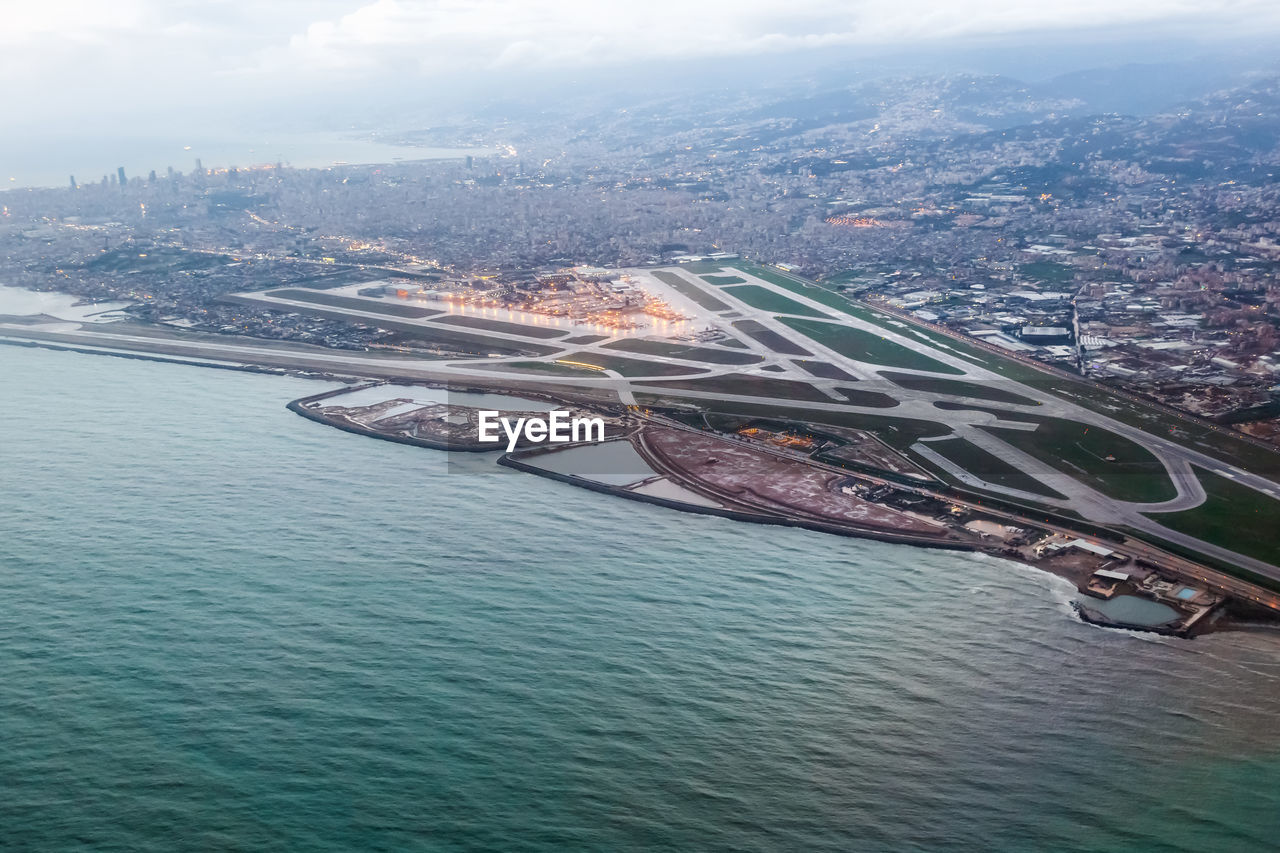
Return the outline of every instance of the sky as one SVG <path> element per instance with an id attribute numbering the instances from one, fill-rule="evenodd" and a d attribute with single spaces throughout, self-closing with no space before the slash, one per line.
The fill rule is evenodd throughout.
<path id="1" fill-rule="evenodd" d="M 925 50 L 967 40 L 1036 40 L 1110 38 L 1120 34 L 1194 33 L 1199 38 L 1229 38 L 1280 34 L 1280 3 L 1269 0 L 869 0 L 650 0 L 641 3 L 589 0 L 153 0 L 0 0 L 0 86 L 7 92 L 3 123 L 162 114 L 168 109 L 254 107 L 289 97 L 359 91 L 390 96 L 446 90 L 464 80 L 523 80 L 532 75 L 651 67 L 656 63 L 848 53 L 893 47 Z"/>

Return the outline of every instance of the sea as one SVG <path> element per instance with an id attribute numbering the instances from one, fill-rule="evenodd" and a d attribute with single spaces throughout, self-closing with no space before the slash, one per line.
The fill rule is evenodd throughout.
<path id="1" fill-rule="evenodd" d="M 0 190 L 28 187 L 67 187 L 73 175 L 79 184 L 94 184 L 106 176 L 114 176 L 118 167 L 124 168 L 127 178 L 146 177 L 152 169 L 164 177 L 169 167 L 189 175 L 198 161 L 205 170 L 280 164 L 301 168 L 325 168 L 338 164 L 394 164 L 405 161 L 451 159 L 494 154 L 493 150 L 399 145 L 354 134 L 318 133 L 236 134 L 217 136 L 201 133 L 185 136 L 150 134 L 134 138 L 77 134 L 11 135 L 0 140 Z"/>
<path id="2" fill-rule="evenodd" d="M 496 467 L 490 454 L 448 463 L 436 452 L 343 433 L 289 413 L 286 402 L 330 387 L 313 380 L 0 345 L 0 847 L 6 850 L 559 851 L 1252 851 L 1276 849 L 1280 820 L 1280 635 L 1224 632 L 1187 641 L 1091 627 L 1073 616 L 1069 584 L 1031 568 L 984 556 L 939 552 L 675 512 Z"/>

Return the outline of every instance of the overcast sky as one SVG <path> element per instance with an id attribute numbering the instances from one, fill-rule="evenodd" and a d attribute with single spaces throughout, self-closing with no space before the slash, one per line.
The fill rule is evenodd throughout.
<path id="1" fill-rule="evenodd" d="M 572 0 L 209 0 L 0 0 L 0 84 L 6 92 L 7 121 L 75 110 L 90 113 L 116 106 L 124 113 L 141 104 L 180 98 L 221 101 L 233 96 L 252 102 L 279 95 L 386 82 L 430 88 L 469 74 L 517 77 L 546 70 L 625 66 L 655 60 L 707 59 L 845 48 L 851 53 L 873 47 L 939 44 L 963 39 L 1081 37 L 1093 34 L 1176 32 L 1225 37 L 1280 33 L 1280 2 L 1265 0 L 791 0 L 649 0 L 626 2 Z"/>

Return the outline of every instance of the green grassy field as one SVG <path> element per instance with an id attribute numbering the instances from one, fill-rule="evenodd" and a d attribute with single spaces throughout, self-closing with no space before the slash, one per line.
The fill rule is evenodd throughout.
<path id="1" fill-rule="evenodd" d="M 240 335 L 197 331 L 149 324 L 144 322 L 123 320 L 114 322 L 109 326 L 111 333 L 150 338 L 154 338 L 159 342 L 202 342 L 222 345 L 237 344 L 301 355 L 330 353 L 334 350 L 328 346 Z M 362 358 L 383 359 L 389 361 L 403 360 L 404 352 L 390 349 L 370 349 L 360 354 Z M 422 352 L 414 354 L 416 358 L 437 359 L 443 360 L 451 357 Z"/>
<path id="2" fill-rule="evenodd" d="M 945 411 L 976 411 L 989 413 L 1002 420 L 1040 423 L 1040 417 L 1007 410 L 965 403 L 949 401 L 935 401 L 932 405 L 936 408 Z"/>
<path id="3" fill-rule="evenodd" d="M 1275 565 L 1280 567 L 1280 502 L 1229 479 L 1198 468 L 1196 472 L 1206 492 L 1206 501 L 1194 509 L 1173 513 L 1148 513 L 1147 517 L 1167 527 Z"/>
<path id="4" fill-rule="evenodd" d="M 835 291 L 791 275 L 744 261 L 731 261 L 724 266 L 750 274 L 871 323 L 911 336 L 982 366 L 1009 380 L 1049 393 L 1153 434 L 1168 437 L 1213 457 L 1274 479 L 1280 479 L 1280 452 L 1257 444 L 1225 427 L 1201 422 L 1119 394 L 1098 384 L 1070 378 L 964 341 L 849 300 Z M 1044 268 L 1045 273 L 1057 272 Z"/>
<path id="5" fill-rule="evenodd" d="M 756 285 L 737 285 L 724 288 L 724 292 L 755 308 L 775 313 L 796 315 L 808 317 L 822 317 L 826 315 L 775 292 Z"/>
<path id="6" fill-rule="evenodd" d="M 402 334 L 401 343 L 409 341 L 480 354 L 495 353 L 523 354 L 533 356 L 553 355 L 561 350 L 557 347 L 522 341 L 489 337 L 459 329 L 455 330 L 443 326 L 408 322 L 391 318 L 376 320 L 356 317 L 336 309 L 310 305 L 289 307 L 296 312 L 355 325 L 371 325 Z M 228 295 L 220 300 L 229 303 L 239 303 L 278 309 L 280 305 L 251 296 Z"/>
<path id="7" fill-rule="evenodd" d="M 881 376 L 897 385 L 908 389 L 967 397 L 1023 405 L 1039 405 L 1035 401 L 1002 388 L 995 384 L 984 384 L 960 380 L 919 376 L 888 371 L 878 371 Z"/>
<path id="8" fill-rule="evenodd" d="M 823 277 L 822 281 L 827 284 L 837 285 L 848 284 L 865 279 L 867 275 L 867 271 L 861 268 L 843 270 L 829 276 Z"/>
<path id="9" fill-rule="evenodd" d="M 1163 466 L 1149 451 L 1130 440 L 1098 427 L 1055 418 L 1043 418 L 1035 432 L 995 427 L 983 427 L 1006 442 L 1079 481 L 1116 500 L 1140 502 L 1156 502 L 1176 498 L 1176 491 Z"/>
<path id="10" fill-rule="evenodd" d="M 1070 266 L 1061 263 L 1050 261 L 1037 261 L 1020 265 L 1019 272 L 1026 278 L 1053 284 L 1059 284 L 1070 282 L 1074 279 L 1074 269 Z"/>
<path id="11" fill-rule="evenodd" d="M 722 271 L 727 264 L 733 264 L 737 262 L 733 261 L 692 261 L 694 262 L 683 263 L 679 265 L 680 269 L 696 274 L 714 274 Z"/>
<path id="12" fill-rule="evenodd" d="M 487 370 L 502 371 L 508 370 L 533 374 L 541 374 L 571 376 L 601 376 L 600 372 L 589 368 L 576 367 L 555 362 L 523 361 L 525 362 L 512 362 L 497 364 L 489 364 L 469 365 L 470 368 Z"/>
<path id="13" fill-rule="evenodd" d="M 319 291 L 286 288 L 270 291 L 265 295 L 286 299 L 400 317 L 417 319 L 439 315 L 442 311 L 410 305 L 360 298 L 345 297 Z"/>
<path id="14" fill-rule="evenodd" d="M 899 401 L 891 395 L 865 387 L 835 386 L 835 391 L 846 397 L 851 405 L 881 408 L 889 408 L 899 405 Z"/>
<path id="15" fill-rule="evenodd" d="M 728 374 L 709 378 L 662 381 L 649 383 L 651 387 L 677 388 L 696 391 L 764 397 L 786 400 L 832 403 L 838 402 L 823 392 L 804 382 L 742 374 Z M 887 405 L 896 405 L 895 401 L 886 397 Z"/>
<path id="16" fill-rule="evenodd" d="M 810 284 L 790 278 L 783 274 L 764 268 L 753 267 L 744 271 L 756 277 L 855 317 L 882 324 L 888 315 L 877 315 L 855 303 L 834 291 L 816 284 Z"/>
<path id="17" fill-rule="evenodd" d="M 831 289 L 776 270 L 749 264 L 735 264 L 741 271 L 837 310 L 848 315 L 902 334 L 905 328 L 915 329 L 913 325 L 888 314 L 860 304 Z M 925 334 L 925 338 L 930 342 L 950 340 L 942 336 L 934 336 Z"/>
<path id="18" fill-rule="evenodd" d="M 978 477 L 990 483 L 1054 498 L 1065 497 L 1037 480 L 1015 466 L 962 438 L 951 438 L 929 442 L 924 445 Z"/>
<path id="19" fill-rule="evenodd" d="M 827 362 L 801 359 L 792 359 L 793 363 L 812 375 L 819 378 L 834 379 L 856 381 L 856 378 L 845 371 Z"/>
<path id="20" fill-rule="evenodd" d="M 1113 528 L 1128 537 L 1149 543 L 1169 552 L 1186 558 L 1229 575 L 1237 577 L 1267 589 L 1280 592 L 1280 582 L 1255 573 L 1234 564 L 1180 545 L 1149 533 L 1121 525 Z"/>
<path id="21" fill-rule="evenodd" d="M 607 369 L 614 370 L 625 377 L 690 375 L 707 372 L 705 368 L 700 368 L 693 365 L 673 365 L 650 361 L 583 351 L 562 355 L 564 361 L 595 365 Z"/>
<path id="22" fill-rule="evenodd" d="M 695 302 L 702 307 L 712 311 L 723 311 L 728 310 L 729 306 L 681 276 L 674 273 L 662 271 L 654 271 L 653 274 L 657 279 L 670 286 L 678 292 Z"/>
<path id="23" fill-rule="evenodd" d="M 928 356 L 866 331 L 834 323 L 794 318 L 781 318 L 782 322 L 815 341 L 847 357 L 865 362 L 892 367 L 925 370 L 940 373 L 961 374 L 962 372 Z"/>
<path id="24" fill-rule="evenodd" d="M 603 345 L 605 348 L 622 350 L 647 355 L 658 355 L 717 364 L 738 365 L 754 364 L 763 360 L 759 355 L 746 352 L 732 352 L 718 349 L 647 339 L 623 339 Z"/>
<path id="25" fill-rule="evenodd" d="M 509 334 L 542 339 L 548 339 L 561 337 L 568 333 L 564 330 L 502 321 L 468 315 L 448 315 L 436 318 L 432 322 L 498 332 Z"/>
<path id="26" fill-rule="evenodd" d="M 950 433 L 950 427 L 929 421 L 868 414 L 857 412 L 807 409 L 802 406 L 769 405 L 702 399 L 695 396 L 654 394 L 641 392 L 635 395 L 639 404 L 655 407 L 683 404 L 696 406 L 706 412 L 755 418 L 764 418 L 798 424 L 823 424 L 860 429 L 875 433 L 887 444 L 896 449 L 904 450 L 923 437 L 941 436 Z"/>
<path id="27" fill-rule="evenodd" d="M 778 333 L 766 328 L 754 320 L 733 321 L 733 326 L 738 330 L 760 342 L 775 353 L 788 355 L 805 356 L 811 356 L 812 353 Z"/>
<path id="28" fill-rule="evenodd" d="M 1019 360 L 999 354 L 903 320 L 897 320 L 919 337 L 955 354 L 963 356 L 1009 379 L 1058 396 L 1151 433 L 1168 437 L 1220 459 L 1272 478 L 1280 478 L 1280 453 L 1258 445 L 1224 427 L 1204 424 L 1120 395 L 1098 385 L 1042 370 Z M 853 303 L 833 291 L 788 275 L 736 260 L 732 266 L 860 318 L 902 332 L 903 328 L 890 325 L 891 316 Z"/>
<path id="29" fill-rule="evenodd" d="M 1016 362 L 1008 362 L 975 346 L 971 346 L 892 315 L 858 303 L 829 288 L 793 277 L 788 274 L 759 266 L 738 262 L 733 266 L 741 271 L 772 283 L 856 318 L 894 332 L 919 339 L 923 344 L 931 346 L 999 372 L 1007 371 L 1008 378 L 1024 377 L 1028 379 L 1043 378 L 1046 374 Z M 995 360 L 1003 370 L 989 363 Z"/>
<path id="30" fill-rule="evenodd" d="M 722 286 L 738 284 L 745 284 L 747 280 L 735 275 L 703 275 L 701 278 L 711 284 Z"/>
<path id="31" fill-rule="evenodd" d="M 1129 400 L 1100 387 L 1067 380 L 1052 380 L 1045 388 L 1056 395 L 1150 433 L 1167 437 L 1214 457 L 1270 478 L 1280 478 L 1280 453 L 1253 443 L 1226 427 L 1203 423 L 1180 415 L 1154 408 L 1143 403 Z"/>
<path id="32" fill-rule="evenodd" d="M 803 283 L 797 278 L 791 277 L 779 270 L 744 261 L 735 261 L 730 265 L 734 268 L 763 280 L 785 287 L 789 284 L 798 284 Z"/>
<path id="33" fill-rule="evenodd" d="M 828 288 L 796 278 L 782 272 L 746 264 L 734 264 L 743 271 L 855 317 L 893 331 L 920 339 L 924 343 L 966 358 L 1015 380 L 1042 381 L 1052 377 L 1039 370 L 923 327 L 919 325 L 853 301 Z"/>

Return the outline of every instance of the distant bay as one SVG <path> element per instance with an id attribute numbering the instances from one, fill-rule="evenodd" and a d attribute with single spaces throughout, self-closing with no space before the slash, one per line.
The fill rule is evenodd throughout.
<path id="1" fill-rule="evenodd" d="M 453 159 L 492 153 L 488 150 L 394 145 L 353 135 L 332 133 L 280 134 L 219 138 L 204 134 L 192 134 L 188 137 L 142 136 L 134 138 L 59 135 L 51 139 L 14 134 L 0 141 L 0 189 L 68 186 L 72 174 L 80 184 L 97 183 L 105 176 L 114 177 L 118 167 L 124 167 L 127 178 L 146 177 L 152 169 L 162 177 L 170 166 L 180 173 L 191 174 L 198 159 L 204 169 L 221 169 L 281 163 L 298 168 L 325 168 L 336 164 L 391 164 L 403 161 Z"/>

